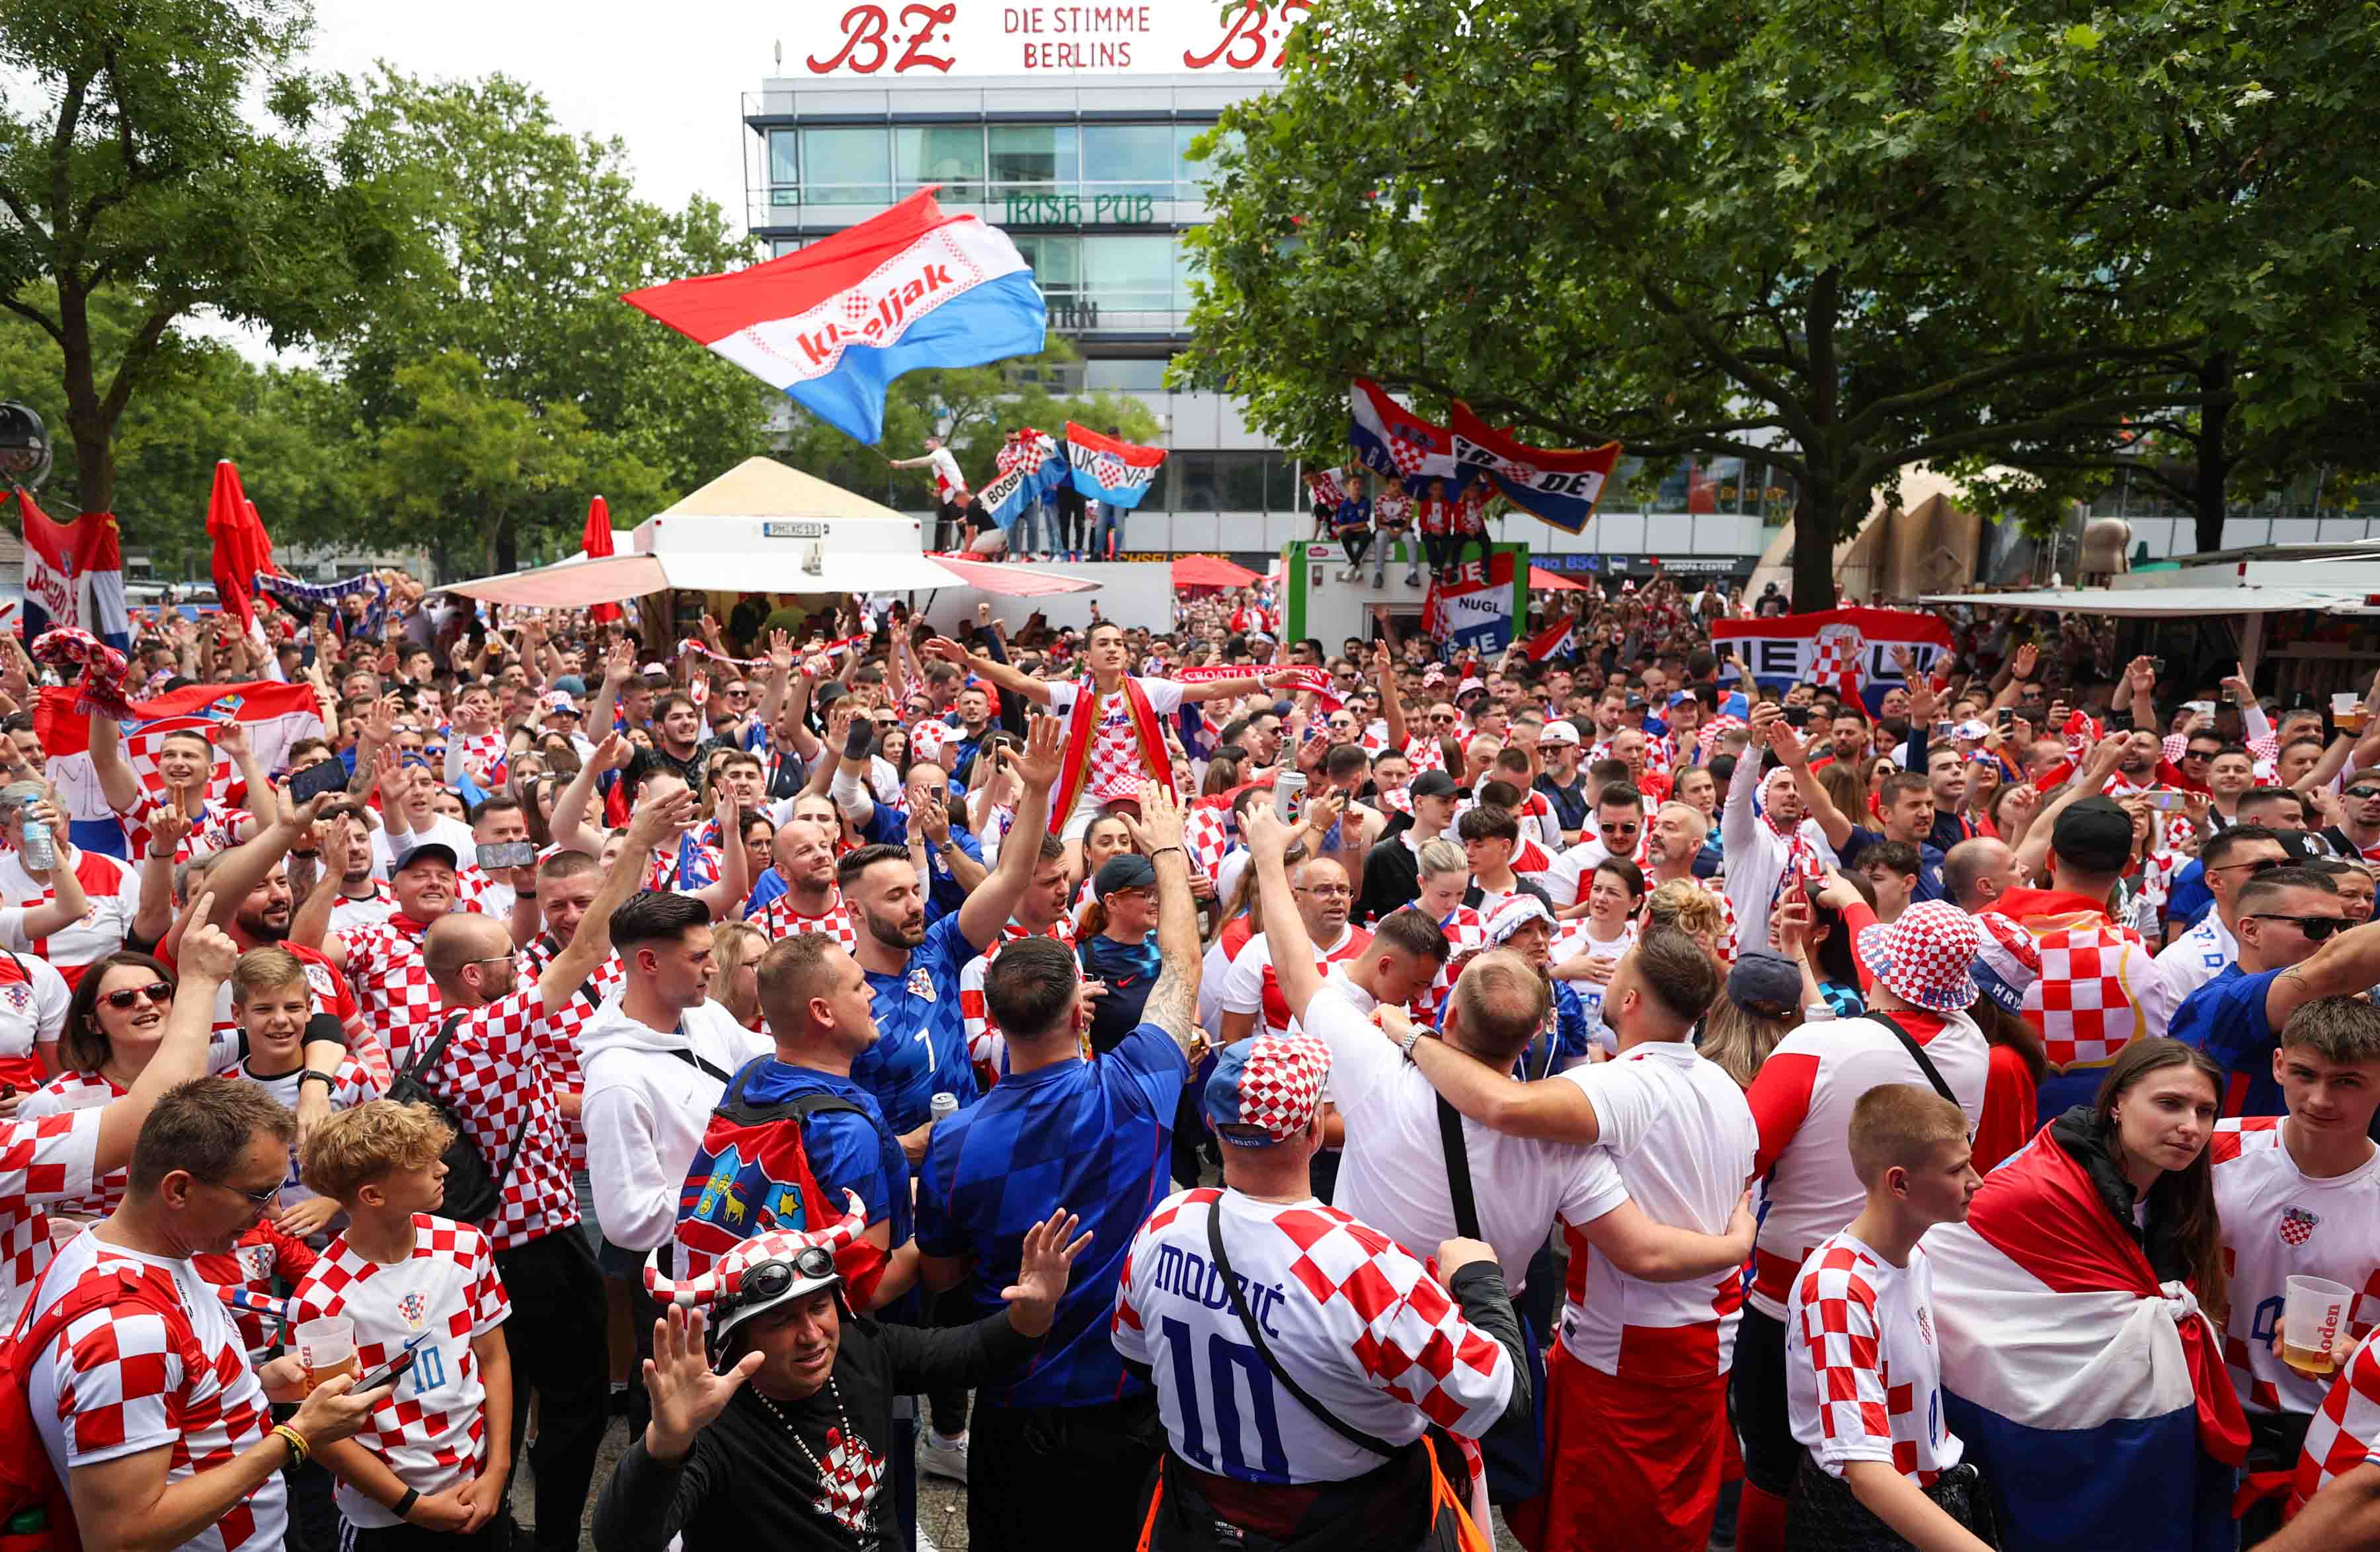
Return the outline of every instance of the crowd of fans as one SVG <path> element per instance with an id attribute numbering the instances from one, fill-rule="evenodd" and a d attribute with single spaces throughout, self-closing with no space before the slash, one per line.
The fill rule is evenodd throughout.
<path id="1" fill-rule="evenodd" d="M 965 1483 L 970 1546 L 1488 1548 L 1495 1516 L 1531 1550 L 2045 1546 L 2112 1500 L 2119 1546 L 2380 1546 L 2380 678 L 2354 713 L 2274 705 L 2243 676 L 2112 657 L 2105 624 L 1953 612 L 1954 650 L 1871 687 L 1767 681 L 1710 648 L 1713 621 L 1790 605 L 1670 580 L 1543 601 L 1578 616 L 1572 654 L 1475 661 L 1416 637 L 1288 642 L 1257 593 L 1183 601 L 1173 620 L 932 629 L 884 601 L 751 598 L 684 631 L 582 613 L 489 612 L 390 575 L 309 618 L 141 618 L 120 693 L 278 681 L 312 688 L 325 732 L 261 760 L 228 687 L 216 720 L 128 742 L 91 677 L 9 643 L 0 812 L 0 1300 L 16 1330 L 0 1382 L 28 1397 L 33 1464 L 8 1533 L 100 1548 L 577 1548 L 588 1513 L 599 1549 L 919 1547 L 918 1473 Z M 2083 1368 L 2058 1297 L 2115 1310 L 2195 1424 L 2161 1453 L 2059 1454 L 2057 1433 L 1983 1424 L 2014 1374 Z M 91 717 L 72 783 L 34 711 Z M 1993 1291 L 1991 1258 L 2034 1269 L 2039 1301 Z M 630 1442 L 599 1480 L 598 1447 L 618 1415 Z"/>

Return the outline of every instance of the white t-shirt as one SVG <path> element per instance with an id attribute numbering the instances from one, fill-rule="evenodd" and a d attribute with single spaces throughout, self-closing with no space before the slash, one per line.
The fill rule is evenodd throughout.
<path id="1" fill-rule="evenodd" d="M 2150 972 L 2136 994 L 2136 1005 L 2145 1023 L 2144 1033 L 2162 1036 L 2174 1014 L 2193 992 L 2213 980 L 2239 957 L 2236 937 L 2223 923 L 2218 911 L 2212 910 L 2196 924 L 2156 954 Z"/>
<path id="2" fill-rule="evenodd" d="M 23 933 L 23 916 L 0 917 L 0 946 L 48 960 L 72 987 L 85 966 L 121 948 L 139 911 L 141 897 L 139 874 L 131 864 L 78 848 L 72 856 L 76 873 L 91 908 L 80 921 L 44 938 L 31 939 Z M 0 906 L 21 907 L 45 903 L 54 898 L 53 892 L 25 873 L 18 851 L 0 850 Z"/>
<path id="3" fill-rule="evenodd" d="M 1964 1447 L 1942 1422 L 1940 1352 L 1932 1310 L 1930 1265 L 1922 1247 L 1912 1247 L 1906 1267 L 1895 1267 L 1846 1230 L 1827 1238 L 1814 1252 L 1795 1282 L 1785 1319 L 1787 1405 L 1793 1435 L 1821 1468 L 1839 1479 L 1850 1462 L 1888 1462 L 1923 1488 L 1961 1460 Z"/>
<path id="4" fill-rule="evenodd" d="M 1550 867 L 1534 875 L 1534 881 L 1540 885 L 1557 908 L 1575 906 L 1595 869 L 1610 856 L 1608 849 L 1598 834 L 1555 854 Z"/>
<path id="5" fill-rule="evenodd" d="M 13 950 L 0 957 L 0 1059 L 20 1063 L 33 1055 L 36 1041 L 55 1041 L 62 1034 L 71 994 L 63 976 L 46 959 Z M 19 937 L 25 908 L 0 908 L 0 938 Z"/>
<path id="6" fill-rule="evenodd" d="M 477 853 L 477 840 L 468 825 L 446 814 L 432 815 L 426 827 L 409 830 L 403 844 L 407 854 L 417 846 L 431 843 L 443 844 L 454 849 L 458 868 L 473 863 Z M 395 859 L 388 831 L 384 828 L 372 831 L 373 877 L 387 880 Z"/>
<path id="7" fill-rule="evenodd" d="M 1286 1034 L 1297 1031 L 1297 1021 L 1292 1017 L 1273 966 L 1269 935 L 1259 933 L 1251 937 L 1232 961 L 1223 984 L 1220 1004 L 1222 1013 L 1259 1014 L 1256 1032 Z M 1316 968 L 1327 976 L 1334 965 L 1360 955 L 1371 937 L 1367 930 L 1343 925 L 1340 936 L 1329 947 L 1316 949 Z"/>
<path id="8" fill-rule="evenodd" d="M 2218 1122 L 2209 1150 L 2223 1248 L 2230 1280 L 2223 1356 L 2244 1409 L 2254 1411 L 2312 1414 L 2322 1409 L 2333 1380 L 2304 1377 L 2282 1363 L 2275 1336 L 2289 1277 L 2318 1277 L 2358 1290 L 2345 1313 L 2349 1327 L 2359 1339 L 2380 1320 L 2380 1151 L 2347 1174 L 2316 1179 L 2301 1172 L 2284 1144 L 2283 1117 L 2230 1118 Z"/>
<path id="9" fill-rule="evenodd" d="M 1592 1099 L 1598 1121 L 1598 1144 L 1590 1152 L 1612 1159 L 1628 1197 L 1658 1223 L 1713 1235 L 1722 1234 L 1752 1171 L 1758 1138 L 1749 1106 L 1734 1081 L 1682 1041 L 1639 1044 L 1611 1062 L 1569 1068 L 1551 1081 L 1572 1082 Z M 1621 1272 L 1572 1228 L 1560 1337 L 1571 1354 L 1600 1372 L 1651 1384 L 1705 1377 L 1729 1370 L 1742 1301 L 1742 1275 L 1736 1267 L 1703 1281 L 1649 1282 Z"/>
<path id="10" fill-rule="evenodd" d="M 1129 699 L 1122 690 L 1100 698 L 1094 713 L 1096 726 L 1089 752 L 1090 768 L 1076 806 L 1096 806 L 1120 799 L 1138 799 L 1141 784 L 1153 778 L 1134 730 Z M 1180 710 L 1185 687 L 1174 680 L 1135 677 L 1134 681 L 1145 694 L 1154 715 L 1161 719 Z M 1078 698 L 1091 681 L 1050 681 L 1050 713 L 1061 718 L 1070 717 Z M 1069 816 L 1052 815 L 1053 824 Z M 1177 779 L 1186 779 L 1187 773 L 1177 773 Z"/>
<path id="11" fill-rule="evenodd" d="M 1435 1088 L 1374 1026 L 1362 1004 L 1370 1000 L 1336 972 L 1308 1007 L 1305 1028 L 1330 1047 L 1330 1097 L 1346 1120 L 1346 1140 L 1332 1204 L 1392 1238 L 1414 1255 L 1427 1260 L 1457 1230 Z M 1462 1124 L 1482 1239 L 1495 1249 L 1512 1292 L 1520 1292 L 1531 1256 L 1542 1246 L 1556 1217 L 1580 1224 L 1592 1223 L 1629 1199 L 1619 1171 L 1603 1150 L 1506 1136 L 1465 1118 Z"/>
<path id="12" fill-rule="evenodd" d="M 965 488 L 964 476 L 954 455 L 945 446 L 932 449 L 926 456 L 935 484 L 938 499 L 947 500 L 954 489 Z"/>

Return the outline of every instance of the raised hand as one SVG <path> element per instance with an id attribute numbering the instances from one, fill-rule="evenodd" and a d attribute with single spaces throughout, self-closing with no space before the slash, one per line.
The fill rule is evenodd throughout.
<path id="1" fill-rule="evenodd" d="M 1280 858 L 1285 854 L 1293 836 L 1293 829 L 1278 815 L 1272 804 L 1258 802 L 1248 806 L 1240 821 L 1241 837 L 1255 859 Z"/>
<path id="2" fill-rule="evenodd" d="M 756 1349 L 723 1374 L 713 1374 L 704 1347 L 705 1314 L 672 1306 L 654 1325 L 653 1356 L 644 1361 L 641 1374 L 653 1407 L 644 1442 L 649 1453 L 658 1460 L 673 1462 L 686 1455 L 697 1435 L 719 1416 L 733 1397 L 765 1362 L 766 1353 Z"/>
<path id="3" fill-rule="evenodd" d="M 1057 781 L 1062 766 L 1062 728 L 1061 719 L 1052 715 L 1034 718 L 1029 727 L 1025 748 L 1017 762 L 1018 774 L 1028 790 L 1050 788 Z M 1053 816 L 1053 820 L 1062 823 L 1062 816 Z"/>
<path id="4" fill-rule="evenodd" d="M 174 807 L 156 807 L 146 812 L 145 824 L 150 833 L 149 849 L 152 853 L 161 856 L 177 856 L 181 842 L 195 829 L 195 822 Z"/>
<path id="5" fill-rule="evenodd" d="M 2029 682 L 2036 678 L 2039 658 L 2038 647 L 2029 641 L 2018 648 L 2011 662 L 2011 678 L 2019 681 Z"/>
<path id="6" fill-rule="evenodd" d="M 691 827 L 698 813 L 691 792 L 681 789 L 659 798 L 649 797 L 639 803 L 629 823 L 628 840 L 632 854 L 642 856 Z"/>
<path id="7" fill-rule="evenodd" d="M 1160 784 L 1147 782 L 1141 785 L 1139 800 L 1140 815 L 1136 820 L 1127 813 L 1122 818 L 1140 854 L 1148 857 L 1160 849 L 1183 845 L 1183 811 L 1172 794 Z"/>
<path id="8" fill-rule="evenodd" d="M 220 983 L 229 980 L 240 952 L 236 943 L 212 921 L 216 898 L 212 891 L 206 891 L 191 903 L 191 925 L 186 930 L 176 957 L 184 980 L 195 977 Z"/>
<path id="9" fill-rule="evenodd" d="M 772 672 L 784 673 L 790 671 L 795 662 L 795 655 L 790 635 L 781 629 L 771 631 L 767 646 L 767 654 Z"/>
<path id="10" fill-rule="evenodd" d="M 926 642 L 921 650 L 925 655 L 962 666 L 967 666 L 971 656 L 965 649 L 949 636 L 938 636 Z"/>
<path id="11" fill-rule="evenodd" d="M 597 748 L 592 763 L 599 774 L 620 769 L 629 762 L 635 748 L 633 742 L 623 734 L 615 730 L 606 734 Z"/>
<path id="12" fill-rule="evenodd" d="M 1020 1245 L 1020 1268 L 1017 1281 L 1002 1289 L 1001 1298 L 1011 1305 L 1011 1320 L 1018 1329 L 1031 1334 L 1037 1326 L 1045 1331 L 1052 1317 L 1057 1301 L 1065 1290 L 1074 1259 L 1091 1242 L 1092 1234 L 1087 1231 L 1075 1238 L 1080 1218 L 1062 1208 L 1026 1231 Z"/>

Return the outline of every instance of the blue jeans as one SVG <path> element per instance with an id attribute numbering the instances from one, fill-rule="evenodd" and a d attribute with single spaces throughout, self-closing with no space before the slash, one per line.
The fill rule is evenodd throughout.
<path id="1" fill-rule="evenodd" d="M 1109 559 L 1111 547 L 1121 553 L 1121 520 L 1118 508 L 1113 503 L 1101 502 L 1099 514 L 1093 527 L 1090 543 L 1091 558 Z"/>
<path id="2" fill-rule="evenodd" d="M 1040 548 L 1042 504 L 1037 502 L 1024 509 L 1014 522 L 1009 537 L 1009 550 L 1012 555 L 1026 555 Z"/>

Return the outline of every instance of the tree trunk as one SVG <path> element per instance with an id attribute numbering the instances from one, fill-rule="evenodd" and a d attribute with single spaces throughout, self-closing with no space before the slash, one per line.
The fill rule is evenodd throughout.
<path id="1" fill-rule="evenodd" d="M 73 444 L 77 465 L 79 510 L 89 514 L 111 511 L 116 468 L 113 446 L 114 421 L 107 413 L 96 384 L 86 298 L 79 292 L 61 286 L 58 299 L 64 390 L 67 404 L 66 429 Z"/>
<path id="2" fill-rule="evenodd" d="M 2234 409 L 2228 402 L 2208 402 L 2202 410 L 2199 434 L 2195 437 L 2197 456 L 2194 483 L 2194 534 L 2196 550 L 2201 553 L 2222 549 L 2228 505 L 2228 479 L 2231 464 L 2226 449 L 2228 422 Z M 2201 368 L 2202 387 L 2212 397 L 2228 392 L 2233 385 L 2232 358 L 2227 353 L 2218 353 Z"/>
<path id="3" fill-rule="evenodd" d="M 518 534 L 513 519 L 507 515 L 499 520 L 493 540 L 493 560 L 492 574 L 502 574 L 516 569 L 518 566 Z"/>
<path id="4" fill-rule="evenodd" d="M 1793 542 L 1791 557 L 1791 605 L 1796 613 L 1835 608 L 1838 599 L 1832 556 L 1840 503 L 1831 480 L 1814 474 L 1801 483 L 1793 521 Z"/>

